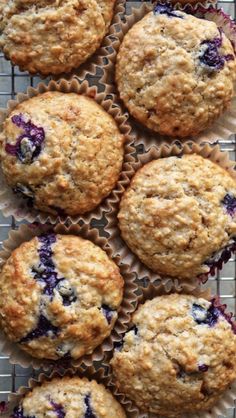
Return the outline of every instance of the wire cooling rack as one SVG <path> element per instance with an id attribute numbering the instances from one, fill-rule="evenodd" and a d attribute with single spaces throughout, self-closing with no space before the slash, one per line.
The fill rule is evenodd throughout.
<path id="1" fill-rule="evenodd" d="M 27 87 L 32 86 L 36 86 L 41 79 L 37 77 L 31 77 L 26 73 L 20 72 L 18 68 L 11 66 L 10 62 L 5 60 L 2 54 L 0 54 L 0 107 L 5 107 L 8 100 L 14 99 L 17 93 L 26 91 Z M 28 370 L 18 366 L 11 365 L 7 356 L 2 355 L 0 350 L 0 407 L 2 402 L 7 401 L 8 396 L 11 392 L 15 392 L 20 386 L 25 385 L 30 377 L 36 377 L 38 373 L 29 368 Z M 230 311 L 236 316 L 236 261 L 233 257 L 227 264 L 221 272 L 209 280 L 208 284 L 211 288 L 213 293 L 220 295 L 222 302 L 227 304 Z M 0 213 L 0 248 L 2 247 L 2 243 L 7 237 L 10 230 L 18 228 L 19 224 L 11 218 L 4 218 Z M 231 159 L 236 160 L 236 138 L 232 136 L 228 141 L 219 141 L 221 149 L 229 152 Z M 225 12 L 229 14 L 235 19 L 236 17 L 236 0 L 219 1 L 218 6 L 223 8 Z M 127 12 L 129 13 L 131 6 L 139 6 L 141 1 L 126 1 Z M 227 418 L 236 418 L 236 407 L 228 412 Z M 91 82 L 96 83 L 96 77 Z"/>

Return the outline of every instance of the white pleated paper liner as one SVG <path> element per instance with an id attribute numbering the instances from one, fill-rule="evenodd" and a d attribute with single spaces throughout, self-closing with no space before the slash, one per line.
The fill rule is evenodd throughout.
<path id="1" fill-rule="evenodd" d="M 112 382 L 112 380 L 109 367 L 103 364 L 93 364 L 85 369 L 81 367 L 75 371 L 75 370 L 70 369 L 66 371 L 54 371 L 49 375 L 41 373 L 36 380 L 31 378 L 28 383 L 28 387 L 20 387 L 16 393 L 12 393 L 9 397 L 9 403 L 7 406 L 7 412 L 1 416 L 5 418 L 9 418 L 11 415 L 15 407 L 19 405 L 23 397 L 35 387 L 42 384 L 43 382 L 57 378 L 67 376 L 77 376 L 82 378 L 84 377 L 90 380 L 96 380 L 98 384 L 103 384 L 113 395 L 122 405 L 127 415 L 127 418 L 137 418 L 137 413 L 136 408 L 133 406 L 131 401 L 127 399 L 124 395 L 120 393 Z"/>
<path id="2" fill-rule="evenodd" d="M 229 417 L 228 413 L 230 409 L 235 406 L 236 396 L 236 380 L 231 385 L 219 399 L 215 405 L 210 411 L 202 412 L 203 411 L 193 414 L 183 414 L 180 418 L 210 418 Z M 140 294 L 138 300 L 138 306 L 145 303 L 145 302 L 154 298 L 168 293 L 169 294 L 175 292 L 175 290 L 171 289 L 166 292 L 164 288 L 157 286 L 153 283 L 149 283 L 144 287 L 140 287 Z M 211 300 L 213 296 L 209 288 L 204 289 L 199 287 L 193 290 L 185 288 L 179 289 L 179 293 L 186 294 L 191 294 L 197 297 L 201 297 L 208 300 Z M 166 418 L 152 413 L 145 413 L 140 411 L 133 401 L 130 401 L 132 406 L 133 413 L 136 418 Z M 112 367 L 111 369 L 112 384 L 116 387 L 115 379 L 112 373 Z M 129 399 L 125 397 L 123 393 L 124 399 Z"/>
<path id="3" fill-rule="evenodd" d="M 124 280 L 124 291 L 122 303 L 118 310 L 118 318 L 110 335 L 94 350 L 92 354 L 84 356 L 76 360 L 72 359 L 67 360 L 63 359 L 57 361 L 40 359 L 35 358 L 23 351 L 19 345 L 10 341 L 4 333 L 0 330 L 0 352 L 5 355 L 10 357 L 10 364 L 18 364 L 25 368 L 32 366 L 35 369 L 42 368 L 47 371 L 51 367 L 57 368 L 64 367 L 64 368 L 73 367 L 89 366 L 94 362 L 102 361 L 108 352 L 112 351 L 114 343 L 121 340 L 124 333 L 128 328 L 131 317 L 131 313 L 135 310 L 137 298 L 137 286 L 135 282 L 135 275 L 129 272 L 129 267 L 120 261 L 120 257 L 112 257 L 111 251 L 105 238 L 100 238 L 97 229 L 91 229 L 86 225 L 81 226 L 77 225 L 72 225 L 69 227 L 59 224 L 53 228 L 51 225 L 37 225 L 21 225 L 18 230 L 11 231 L 7 240 L 3 244 L 3 249 L 0 253 L 0 270 L 14 249 L 18 247 L 24 242 L 49 231 L 61 234 L 70 234 L 80 236 L 91 241 L 103 249 L 114 262 L 118 265 L 121 274 Z"/>
<path id="4" fill-rule="evenodd" d="M 127 15 L 111 27 L 111 31 L 114 36 L 114 40 L 112 44 L 112 52 L 107 56 L 108 62 L 102 82 L 111 85 L 111 90 L 117 91 L 115 80 L 115 66 L 117 53 L 125 35 L 133 25 L 139 21 L 149 12 L 153 9 L 153 5 L 149 3 L 145 3 L 138 8 L 132 8 L 131 14 Z M 235 91 L 230 108 L 223 113 L 210 127 L 194 137 L 181 139 L 181 142 L 187 142 L 190 140 L 199 143 L 203 142 L 216 143 L 220 140 L 228 140 L 230 136 L 236 133 L 236 81 L 235 83 Z M 200 3 L 193 5 L 188 3 L 182 6 L 175 4 L 174 8 L 190 13 L 198 17 L 213 21 L 220 27 L 229 39 L 236 50 L 236 26 L 232 18 L 221 9 L 211 6 L 206 7 L 206 4 Z M 133 128 L 133 133 L 136 138 L 135 144 L 145 146 L 145 149 L 149 149 L 153 145 L 159 144 L 164 141 L 170 143 L 174 140 L 154 132 L 147 128 L 130 116 L 129 120 Z M 127 110 L 121 99 L 118 104 L 124 113 Z M 180 138 L 175 139 L 180 140 Z"/>
<path id="5" fill-rule="evenodd" d="M 205 282 L 210 275 L 214 275 L 216 271 L 221 270 L 225 262 L 229 260 L 231 253 L 236 252 L 236 247 L 235 242 L 226 249 L 230 252 L 226 258 L 222 248 L 222 257 L 218 258 L 214 268 L 209 269 L 209 273 L 200 276 L 196 278 L 188 279 L 180 279 L 172 277 L 163 277 L 153 272 L 141 262 L 138 258 L 128 247 L 122 238 L 119 228 L 117 215 L 119 210 L 120 200 L 125 190 L 129 185 L 130 181 L 137 170 L 147 163 L 155 159 L 163 158 L 173 156 L 196 153 L 216 163 L 229 172 L 232 177 L 236 179 L 235 162 L 230 160 L 228 153 L 220 151 L 219 145 L 205 144 L 198 144 L 191 142 L 183 144 L 177 141 L 170 145 L 164 143 L 158 147 L 153 146 L 146 152 L 138 156 L 138 162 L 130 163 L 129 178 L 124 185 L 118 184 L 118 188 L 114 192 L 114 198 L 112 202 L 110 200 L 110 210 L 105 216 L 107 220 L 106 231 L 109 235 L 108 240 L 110 248 L 111 246 L 113 256 L 120 256 L 123 262 L 129 265 L 130 271 L 136 273 L 140 283 L 147 281 L 164 285 L 166 290 L 169 291 L 174 287 L 178 291 L 184 288 L 191 290 L 199 286 L 200 283 Z"/>
<path id="6" fill-rule="evenodd" d="M 121 181 L 126 175 L 126 167 L 127 163 L 133 160 L 132 155 L 135 149 L 131 146 L 133 139 L 130 134 L 131 128 L 127 121 L 128 116 L 121 112 L 120 108 L 116 105 L 115 96 L 109 94 L 109 87 L 104 86 L 104 92 L 98 94 L 97 86 L 89 87 L 88 83 L 86 80 L 81 83 L 75 78 L 69 81 L 63 79 L 57 82 L 51 80 L 48 85 L 41 83 L 36 88 L 28 87 L 27 94 L 19 93 L 16 99 L 8 101 L 7 109 L 0 109 L 0 130 L 3 130 L 3 122 L 13 109 L 20 103 L 30 98 L 49 91 L 57 91 L 65 93 L 73 92 L 93 98 L 107 113 L 113 117 L 121 133 L 124 137 L 124 154 L 123 167 L 120 176 Z M 54 215 L 41 212 L 28 206 L 26 199 L 22 198 L 15 194 L 6 183 L 0 167 L 0 209 L 5 217 L 13 216 L 18 221 L 25 220 L 31 223 L 35 222 L 56 224 L 57 222 L 66 223 L 77 223 L 81 221 L 86 223 L 90 222 L 92 218 L 100 219 L 107 208 L 110 197 L 112 198 L 112 192 L 94 210 L 83 215 L 73 216 Z"/>

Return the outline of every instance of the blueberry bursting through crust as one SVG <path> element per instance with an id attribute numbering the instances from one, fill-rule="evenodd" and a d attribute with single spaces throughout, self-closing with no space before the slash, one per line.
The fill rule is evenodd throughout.
<path id="1" fill-rule="evenodd" d="M 218 252 L 214 253 L 210 259 L 206 260 L 204 264 L 208 266 L 210 271 L 206 274 L 202 274 L 198 277 L 203 281 L 207 278 L 209 274 L 213 276 L 215 273 L 216 269 L 220 270 L 225 262 L 226 263 L 231 258 L 231 254 L 235 252 L 236 250 L 236 237 L 232 237 L 231 242 Z M 224 209 L 229 216 L 234 217 L 236 213 L 236 199 L 232 193 L 227 193 L 224 197 L 220 204 L 222 204 Z"/>
<path id="2" fill-rule="evenodd" d="M 173 17 L 182 19 L 184 18 L 183 16 L 178 14 L 174 9 L 172 4 L 168 2 L 164 4 L 157 4 L 154 8 L 154 15 L 163 14 L 164 14 L 171 18 Z"/>
<path id="3" fill-rule="evenodd" d="M 233 314 L 231 313 L 227 313 L 225 312 L 226 308 L 226 305 L 224 305 L 220 304 L 219 299 L 215 298 L 214 297 L 211 301 L 211 306 L 207 309 L 200 305 L 194 303 L 192 307 L 192 315 L 196 323 L 200 325 L 207 325 L 210 327 L 214 327 L 218 321 L 221 316 L 225 318 L 227 322 L 231 325 L 232 330 L 236 335 L 236 323 L 232 320 Z"/>
<path id="4" fill-rule="evenodd" d="M 38 252 L 40 261 L 39 265 L 32 267 L 32 273 L 35 280 L 40 284 L 42 291 L 42 295 L 47 295 L 49 302 L 55 297 L 55 291 L 57 291 L 61 297 L 64 306 L 69 306 L 77 300 L 75 289 L 72 288 L 69 283 L 64 277 L 62 278 L 58 277 L 58 273 L 52 259 L 53 253 L 52 245 L 56 242 L 56 237 L 54 233 L 38 236 L 39 243 L 41 244 Z M 22 344 L 41 337 L 46 336 L 54 337 L 59 335 L 60 329 L 49 321 L 41 311 L 36 328 L 31 331 L 19 341 Z M 113 316 L 114 310 L 107 305 L 103 304 L 100 308 L 108 323 L 111 324 Z M 69 356 L 69 353 L 64 353 L 65 358 Z"/>
<path id="5" fill-rule="evenodd" d="M 58 278 L 52 258 L 53 253 L 51 245 L 56 242 L 56 236 L 53 234 L 47 234 L 39 237 L 38 239 L 41 245 L 38 251 L 40 260 L 39 266 L 33 268 L 32 272 L 36 281 L 40 283 L 42 287 L 42 294 L 47 295 L 51 301 L 54 296 L 54 289 L 58 290 L 62 298 L 63 303 L 66 307 L 77 300 L 77 298 L 73 290 L 64 278 Z M 57 336 L 60 332 L 59 328 L 55 326 L 41 313 L 38 320 L 37 327 L 21 339 L 20 343 L 25 343 L 37 338 L 50 335 L 53 336 Z"/>
<path id="6" fill-rule="evenodd" d="M 64 306 L 68 306 L 72 303 L 76 301 L 76 296 L 73 289 L 69 285 L 68 281 L 63 278 L 58 278 L 58 274 L 55 269 L 55 266 L 52 259 L 53 252 L 51 246 L 52 244 L 56 242 L 56 236 L 53 234 L 49 234 L 47 235 L 43 235 L 38 238 L 41 245 L 39 252 L 40 263 L 39 266 L 33 268 L 32 271 L 34 275 L 35 280 L 39 282 L 42 286 L 44 294 L 50 297 L 50 300 L 52 300 L 54 295 L 54 289 L 58 290 L 58 291 L 62 298 Z"/>
<path id="7" fill-rule="evenodd" d="M 85 413 L 84 418 L 97 418 L 92 409 L 91 404 L 91 399 L 90 394 L 86 395 L 84 399 L 85 407 Z M 66 414 L 62 405 L 57 403 L 52 400 L 50 400 L 50 402 L 52 406 L 57 418 L 64 418 Z M 14 409 L 13 416 L 12 414 L 11 418 L 35 418 L 35 416 L 29 416 L 24 415 L 24 412 L 22 406 L 19 406 Z"/>
<path id="8" fill-rule="evenodd" d="M 17 115 L 14 115 L 11 119 L 13 123 L 18 127 L 23 129 L 23 133 L 17 137 L 16 145 L 6 144 L 5 149 L 7 153 L 18 158 L 23 164 L 30 164 L 37 158 L 41 151 L 43 143 L 45 139 L 45 132 L 43 128 L 35 126 L 30 120 L 25 122 L 24 116 L 21 114 Z"/>
<path id="9" fill-rule="evenodd" d="M 211 40 L 204 40 L 202 43 L 201 41 L 202 51 L 199 57 L 200 63 L 207 69 L 211 71 L 218 71 L 224 68 L 225 62 L 228 61 L 233 60 L 235 59 L 234 55 L 231 54 L 223 55 L 220 54 L 219 49 L 222 45 L 222 30 L 219 29 L 219 32 L 220 36 L 215 38 Z"/>

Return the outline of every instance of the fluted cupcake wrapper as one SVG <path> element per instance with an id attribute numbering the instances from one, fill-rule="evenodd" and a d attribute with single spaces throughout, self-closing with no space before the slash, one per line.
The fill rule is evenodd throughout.
<path id="1" fill-rule="evenodd" d="M 119 22 L 121 16 L 123 16 L 125 12 L 125 0 L 116 0 L 114 7 L 114 10 L 112 20 L 106 34 L 101 42 L 101 44 L 95 52 L 82 64 L 78 67 L 73 69 L 68 73 L 63 72 L 60 74 L 41 74 L 40 72 L 34 73 L 29 72 L 29 75 L 33 76 L 37 76 L 44 80 L 49 77 L 55 80 L 58 80 L 62 78 L 69 80 L 75 76 L 82 80 L 89 76 L 96 77 L 100 79 L 102 75 L 100 71 L 106 59 L 107 54 L 107 50 L 109 47 L 111 42 L 110 39 L 110 35 L 112 35 L 111 29 L 113 25 Z M 19 64 L 19 72 L 25 72 Z M 5 59 L 10 62 L 10 59 L 4 55 Z"/>
<path id="2" fill-rule="evenodd" d="M 79 68 L 74 70 L 69 74 L 63 74 L 63 78 L 69 78 L 73 76 L 77 77 L 81 81 L 88 78 L 88 76 L 97 77 L 99 81 L 99 79 L 104 78 L 104 64 L 106 68 L 107 59 L 113 40 L 113 27 L 119 23 L 125 13 L 125 6 L 126 0 L 116 0 L 113 18 L 107 34 L 105 36 L 99 49 L 83 64 Z M 55 75 L 53 78 L 56 79 Z"/>
<path id="3" fill-rule="evenodd" d="M 137 286 L 135 282 L 135 275 L 129 272 L 129 267 L 123 263 L 119 257 L 112 257 L 111 250 L 107 244 L 107 240 L 99 236 L 98 230 L 90 228 L 86 225 L 81 226 L 77 225 L 72 225 L 69 227 L 59 224 L 53 228 L 51 225 L 42 225 L 21 225 L 18 230 L 14 230 L 10 232 L 9 237 L 3 244 L 3 249 L 0 253 L 0 270 L 14 249 L 18 247 L 24 242 L 49 231 L 53 231 L 59 234 L 73 234 L 89 240 L 103 249 L 114 262 L 118 265 L 121 274 L 124 280 L 124 291 L 122 303 L 118 311 L 118 318 L 109 337 L 106 338 L 101 345 L 94 349 L 93 353 L 82 357 L 76 360 L 72 359 L 68 360 L 61 359 L 57 361 L 40 359 L 35 358 L 23 351 L 17 344 L 10 341 L 1 329 L 0 331 L 0 352 L 9 357 L 12 364 L 18 364 L 24 368 L 32 366 L 35 369 L 42 368 L 47 371 L 51 367 L 65 368 L 72 367 L 90 366 L 93 362 L 102 361 L 113 348 L 115 342 L 119 342 L 128 328 L 132 313 L 135 309 L 137 302 Z"/>
<path id="4" fill-rule="evenodd" d="M 112 381 L 109 367 L 103 364 L 93 364 L 85 369 L 81 368 L 76 370 L 70 369 L 66 371 L 54 371 L 49 375 L 42 373 L 35 379 L 31 378 L 28 383 L 28 387 L 20 387 L 17 392 L 10 395 L 8 399 L 7 412 L 2 416 L 5 418 L 9 418 L 12 413 L 14 409 L 21 401 L 25 395 L 29 392 L 35 387 L 49 380 L 60 377 L 61 378 L 65 376 L 75 376 L 83 378 L 84 377 L 90 380 L 95 380 L 99 383 L 104 385 L 122 405 L 127 414 L 127 418 L 137 418 L 137 413 L 136 408 L 134 408 L 131 401 L 127 399 L 124 395 L 119 392 Z"/>
<path id="5" fill-rule="evenodd" d="M 103 83 L 112 85 L 111 89 L 115 90 L 115 66 L 117 54 L 124 37 L 131 27 L 145 16 L 149 12 L 153 9 L 153 4 L 143 4 L 138 8 L 131 8 L 131 14 L 125 16 L 125 20 L 120 18 L 119 23 L 114 24 L 111 28 L 114 38 L 110 49 L 110 53 L 107 55 L 108 63 L 102 79 Z M 197 143 L 205 142 L 216 143 L 221 140 L 228 140 L 231 135 L 236 134 L 236 80 L 234 86 L 234 94 L 230 108 L 223 113 L 209 128 L 198 135 L 191 138 L 185 138 L 181 139 L 182 144 L 191 140 Z M 221 10 L 213 6 L 205 7 L 201 2 L 196 5 L 187 4 L 182 6 L 178 4 L 172 6 L 176 9 L 190 13 L 198 17 L 213 21 L 217 24 L 231 41 L 236 52 L 236 26 L 232 18 Z M 150 130 L 137 121 L 130 115 L 129 119 L 133 128 L 132 132 L 136 138 L 135 145 L 143 146 L 147 149 L 154 145 L 164 142 L 170 143 L 174 140 Z M 125 105 L 120 98 L 119 105 L 122 111 L 126 111 Z"/>
<path id="6" fill-rule="evenodd" d="M 221 152 L 219 145 L 205 144 L 197 144 L 191 141 L 183 144 L 178 141 L 174 141 L 171 145 L 164 143 L 158 147 L 153 146 L 147 151 L 142 154 L 138 155 L 138 161 L 130 164 L 129 174 L 125 184 L 118 183 L 118 187 L 114 192 L 114 197 L 113 201 L 110 205 L 110 211 L 105 215 L 107 222 L 105 229 L 109 236 L 108 241 L 111 248 L 113 256 L 120 256 L 124 263 L 128 264 L 131 272 L 135 272 L 141 284 L 147 281 L 158 284 L 162 283 L 166 290 L 170 292 L 173 288 L 177 291 L 185 290 L 189 291 L 193 290 L 208 279 L 209 276 L 222 269 L 223 265 L 228 261 L 230 257 L 236 250 L 236 246 L 234 242 L 228 246 L 221 249 L 217 255 L 216 259 L 209 268 L 209 272 L 196 278 L 188 279 L 180 279 L 172 277 L 162 277 L 148 269 L 128 247 L 121 237 L 117 217 L 119 209 L 120 200 L 125 190 L 129 185 L 132 178 L 137 170 L 147 163 L 155 159 L 195 153 L 209 159 L 229 172 L 232 177 L 236 179 L 235 162 L 231 161 L 227 152 Z"/>
<path id="7" fill-rule="evenodd" d="M 226 417 L 229 409 L 234 407 L 236 398 L 236 380 L 231 385 L 220 398 L 213 408 L 209 411 L 203 412 L 202 411 L 194 414 L 184 414 L 181 418 L 213 418 Z M 173 290 L 166 292 L 161 288 L 152 283 L 148 283 L 146 287 L 140 287 L 140 294 L 138 300 L 138 305 L 143 304 L 147 301 L 162 295 L 167 294 L 173 293 Z M 205 299 L 210 300 L 215 297 L 211 294 L 211 290 L 208 288 L 204 289 L 198 288 L 190 292 L 188 289 L 184 289 L 180 290 L 180 293 L 193 295 L 197 297 L 201 297 Z M 130 408 L 134 414 L 135 418 L 157 418 L 157 414 L 149 413 L 145 413 L 141 412 L 134 402 L 130 400 Z M 111 367 L 112 384 L 116 387 L 116 383 Z M 128 399 L 125 394 L 123 394 L 126 403 Z M 218 301 L 218 305 L 223 306 L 224 310 L 226 305 L 221 305 Z M 159 414 L 158 418 L 162 418 Z"/>
<path id="8" fill-rule="evenodd" d="M 7 109 L 0 109 L 0 132 L 3 128 L 4 120 L 17 105 L 28 99 L 49 91 L 56 91 L 66 93 L 78 93 L 93 98 L 107 113 L 113 117 L 122 135 L 124 135 L 124 156 L 122 172 L 120 174 L 120 179 L 124 178 L 126 174 L 126 167 L 127 163 L 133 160 L 132 154 L 135 152 L 132 146 L 133 139 L 130 134 L 131 128 L 127 121 L 128 117 L 116 104 L 116 99 L 114 95 L 110 94 L 110 88 L 104 85 L 104 91 L 100 94 L 96 86 L 90 87 L 86 79 L 80 83 L 78 79 L 75 78 L 69 81 L 62 79 L 58 82 L 50 80 L 49 84 L 39 83 L 37 88 L 29 87 L 26 94 L 22 93 L 18 94 L 16 100 L 11 100 L 8 102 Z M 31 223 L 35 222 L 56 224 L 57 222 L 66 223 L 77 223 L 81 221 L 85 223 L 89 223 L 94 218 L 98 219 L 102 218 L 103 214 L 107 210 L 109 199 L 112 199 L 112 193 L 97 206 L 94 210 L 83 215 L 71 216 L 54 215 L 45 213 L 33 208 L 28 207 L 26 199 L 16 196 L 7 184 L 0 167 L 0 209 L 5 217 L 12 216 L 18 221 L 25 220 Z"/>

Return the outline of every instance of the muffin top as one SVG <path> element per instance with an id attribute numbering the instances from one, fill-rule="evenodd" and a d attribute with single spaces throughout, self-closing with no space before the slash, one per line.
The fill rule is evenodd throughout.
<path id="1" fill-rule="evenodd" d="M 131 28 L 125 36 L 118 53 L 116 68 L 116 79 L 120 96 L 131 113 L 136 119 L 147 127 L 161 134 L 173 137 L 184 137 L 195 135 L 210 126 L 217 117 L 229 106 L 233 93 L 233 83 L 236 72 L 236 62 L 234 52 L 231 43 L 213 21 L 203 20 L 176 10 L 172 10 L 171 5 L 159 5 Z"/>
<path id="2" fill-rule="evenodd" d="M 224 248 L 232 243 L 236 235 L 236 182 L 227 171 L 210 160 L 195 154 L 191 154 L 180 157 L 169 157 L 151 161 L 140 169 L 132 179 L 131 184 L 122 197 L 118 217 L 122 236 L 130 248 L 141 260 L 146 265 L 155 272 L 164 275 L 181 278 L 190 278 L 209 272 L 213 264 L 220 256 Z"/>
<path id="3" fill-rule="evenodd" d="M 56 360 L 63 357 L 76 359 L 86 354 L 90 354 L 111 332 L 117 317 L 117 310 L 121 304 L 123 293 L 123 280 L 115 263 L 109 259 L 104 251 L 89 241 L 73 235 L 56 235 L 52 233 L 33 238 L 31 241 L 22 244 L 14 250 L 2 269 L 0 276 L 0 319 L 3 330 L 11 341 L 18 343 L 22 349 L 35 357 Z"/>
<path id="4" fill-rule="evenodd" d="M 125 336 L 121 351 L 116 351 L 111 363 L 118 388 L 135 402 L 142 411 L 147 411 L 170 417 L 176 418 L 185 413 L 192 413 L 206 410 L 212 407 L 222 393 L 236 377 L 236 334 L 236 328 L 231 320 L 231 315 L 224 314 L 225 306 L 220 305 L 214 300 L 210 302 L 204 299 L 188 295 L 173 294 L 158 297 L 141 305 L 133 317 L 134 326 Z"/>
<path id="5" fill-rule="evenodd" d="M 120 132 L 114 119 L 99 105 L 93 99 L 74 93 L 46 92 L 23 102 L 14 109 L 5 121 L 3 131 L 0 137 L 1 145 L 0 153 L 3 172 L 9 186 L 22 197 L 28 198 L 28 203 L 37 209 L 54 214 L 76 215 L 85 213 L 95 208 L 111 191 L 117 182 L 123 162 L 124 146 L 124 137 Z"/>
<path id="6" fill-rule="evenodd" d="M 96 50 L 99 46 L 111 22 L 115 0 L 51 0 L 47 1 L 43 0 L 36 1 L 30 0 L 10 0 L 0 12 L 0 27 L 1 31 L 0 40 L 0 45 L 6 57 L 22 69 L 34 73 L 39 72 L 45 75 L 50 74 L 56 74 L 64 72 L 68 72 L 77 67 L 87 60 Z"/>
<path id="7" fill-rule="evenodd" d="M 93 380 L 91 381 L 85 378 L 73 377 L 65 377 L 61 378 L 54 378 L 53 380 L 44 382 L 41 386 L 34 387 L 32 391 L 26 394 L 19 407 L 16 407 L 13 414 L 12 418 L 23 418 L 32 417 L 36 418 L 51 417 L 65 418 L 69 417 L 86 418 L 125 418 L 126 414 L 121 406 L 109 391 L 102 385 Z"/>

